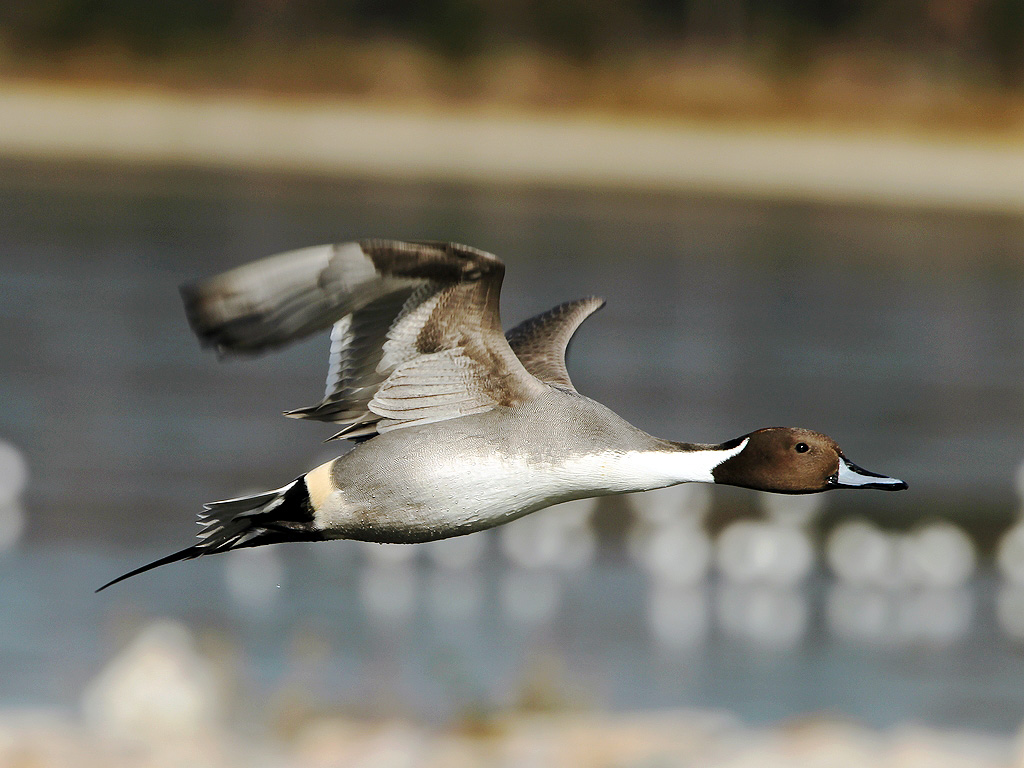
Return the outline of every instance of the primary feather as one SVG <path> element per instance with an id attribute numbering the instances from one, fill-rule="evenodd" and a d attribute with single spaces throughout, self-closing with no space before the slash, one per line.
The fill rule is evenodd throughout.
<path id="1" fill-rule="evenodd" d="M 332 348 L 325 398 L 318 404 L 288 412 L 288 416 L 326 421 L 346 426 L 338 437 L 366 437 L 385 431 L 477 413 L 528 398 L 542 386 L 514 354 L 501 330 L 498 299 L 505 266 L 497 257 L 470 247 L 448 243 L 408 243 L 384 240 L 368 240 L 357 243 L 310 248 L 260 260 L 182 290 L 188 317 L 200 340 L 224 353 L 253 353 L 275 348 L 332 325 Z"/>

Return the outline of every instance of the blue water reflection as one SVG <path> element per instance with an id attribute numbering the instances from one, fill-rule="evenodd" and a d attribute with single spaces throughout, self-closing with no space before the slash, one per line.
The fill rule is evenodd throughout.
<path id="1" fill-rule="evenodd" d="M 6 166 L 0 168 L 0 376 L 0 436 L 19 458 L 0 465 L 0 564 L 0 704 L 77 706 L 86 682 L 154 618 L 184 621 L 236 682 L 246 706 L 267 710 L 299 694 L 311 706 L 374 713 L 410 712 L 436 720 L 528 702 L 616 708 L 725 707 L 756 723 L 825 710 L 880 725 L 912 720 L 1013 732 L 1023 716 L 1024 546 L 1017 527 L 1024 411 L 1024 223 L 1020 219 L 733 202 L 664 196 L 328 181 L 257 175 Z M 854 461 L 911 482 L 904 494 L 849 493 L 789 502 L 736 489 L 695 489 L 549 512 L 464 540 L 410 549 L 342 543 L 285 546 L 178 564 L 93 596 L 92 589 L 120 572 L 187 543 L 201 502 L 281 484 L 332 455 L 328 428 L 281 419 L 279 412 L 314 400 L 326 370 L 326 338 L 257 360 L 222 363 L 199 350 L 185 325 L 175 289 L 179 282 L 289 247 L 367 236 L 458 239 L 502 254 L 509 266 L 502 306 L 507 324 L 569 298 L 598 293 L 610 301 L 574 342 L 570 366 L 577 386 L 647 430 L 670 438 L 715 441 L 771 424 L 804 424 L 834 434 Z"/>

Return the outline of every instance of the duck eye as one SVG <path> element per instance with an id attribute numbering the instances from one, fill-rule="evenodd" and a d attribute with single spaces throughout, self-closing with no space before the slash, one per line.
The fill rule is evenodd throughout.
<path id="1" fill-rule="evenodd" d="M 803 442 L 800 442 L 795 445 L 795 451 L 799 453 L 805 453 L 809 451 L 809 445 Z"/>

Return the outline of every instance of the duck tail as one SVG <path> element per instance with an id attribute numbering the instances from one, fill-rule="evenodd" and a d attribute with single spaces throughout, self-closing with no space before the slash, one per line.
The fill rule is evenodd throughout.
<path id="1" fill-rule="evenodd" d="M 315 525 L 313 509 L 304 477 L 300 478 L 277 490 L 226 500 L 207 503 L 198 517 L 203 529 L 198 535 L 200 542 L 128 572 L 99 587 L 97 593 L 126 579 L 166 564 L 238 549 L 290 541 L 308 541 L 324 539 L 323 534 Z"/>

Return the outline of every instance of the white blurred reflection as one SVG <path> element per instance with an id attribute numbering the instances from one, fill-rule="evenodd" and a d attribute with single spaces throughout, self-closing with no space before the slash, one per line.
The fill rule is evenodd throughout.
<path id="1" fill-rule="evenodd" d="M 949 588 L 964 585 L 974 573 L 976 560 L 973 543 L 961 529 L 949 523 L 941 522 L 923 525 L 900 539 L 898 552 L 901 562 L 900 570 L 905 573 L 908 583 L 929 587 Z"/>
<path id="2" fill-rule="evenodd" d="M 335 569 L 356 558 L 363 543 L 353 540 L 331 540 L 323 542 L 319 542 L 314 546 L 309 547 L 309 551 L 319 562 L 323 567 Z"/>
<path id="3" fill-rule="evenodd" d="M 563 541 L 562 551 L 557 566 L 563 571 L 582 571 L 593 563 L 597 554 L 597 536 L 593 526 L 593 517 L 599 500 L 595 498 L 588 498 L 568 502 L 558 505 L 551 510 L 560 522 Z"/>
<path id="4" fill-rule="evenodd" d="M 911 587 L 946 588 L 961 586 L 970 579 L 976 569 L 976 556 L 973 542 L 959 527 L 946 522 L 927 523 L 906 534 L 886 532 L 867 522 L 857 521 L 836 526 L 826 542 L 827 562 L 840 580 L 850 585 L 891 589 L 902 589 Z"/>
<path id="5" fill-rule="evenodd" d="M 774 522 L 794 527 L 806 527 L 821 513 L 826 502 L 826 494 L 821 493 L 792 495 L 762 492 L 757 494 L 758 501 L 767 514 Z"/>
<path id="6" fill-rule="evenodd" d="M 563 530 L 572 531 L 579 530 L 591 526 L 593 515 L 599 502 L 599 498 L 592 497 L 564 502 L 541 511 L 548 512 L 552 517 L 553 521 L 557 522 Z"/>
<path id="7" fill-rule="evenodd" d="M 997 622 L 1004 633 L 1016 640 L 1024 641 L 1024 585 L 1017 583 L 1001 585 L 997 596 L 996 609 Z"/>
<path id="8" fill-rule="evenodd" d="M 430 562 L 443 569 L 457 571 L 468 568 L 476 564 L 485 553 L 488 544 L 487 531 L 449 538 L 425 543 L 420 546 Z"/>
<path id="9" fill-rule="evenodd" d="M 0 440 L 0 552 L 10 549 L 20 540 L 25 528 L 25 514 L 20 500 L 28 480 L 28 467 L 23 455 L 13 444 Z"/>
<path id="10" fill-rule="evenodd" d="M 507 524 L 498 530 L 502 554 L 517 568 L 535 569 L 553 566 L 557 561 L 561 551 L 560 528 L 542 513 L 532 514 Z"/>
<path id="11" fill-rule="evenodd" d="M 997 564 L 1003 576 L 1012 583 L 1016 585 L 1024 585 L 1024 524 L 1018 523 L 1009 529 L 1002 537 L 997 548 L 996 559 Z"/>
<path id="12" fill-rule="evenodd" d="M 359 574 L 359 595 L 364 609 L 373 620 L 386 627 L 395 628 L 406 625 L 414 615 L 417 595 L 416 567 L 407 559 L 399 562 L 371 562 L 362 567 Z"/>
<path id="13" fill-rule="evenodd" d="M 691 585 L 700 583 L 705 579 L 712 556 L 712 549 L 710 538 L 698 524 L 688 520 L 676 520 L 659 526 L 641 525 L 630 531 L 628 545 L 631 556 L 655 581 L 671 585 Z"/>
<path id="14" fill-rule="evenodd" d="M 648 626 L 657 645 L 669 651 L 678 651 L 692 648 L 705 641 L 709 628 L 709 611 L 707 589 L 700 586 L 678 586 L 655 583 L 648 591 L 647 598 L 646 615 Z"/>
<path id="15" fill-rule="evenodd" d="M 717 617 L 720 626 L 727 635 L 768 647 L 783 649 L 794 646 L 803 638 L 807 630 L 809 619 L 809 605 L 803 591 L 765 584 L 747 585 L 725 583 L 719 586 L 717 593 Z"/>
<path id="16" fill-rule="evenodd" d="M 534 569 L 510 569 L 503 575 L 500 585 L 500 604 L 504 615 L 510 623 L 534 627 L 550 623 L 554 618 L 561 604 L 562 592 L 562 585 L 557 575 L 553 572 Z"/>
<path id="17" fill-rule="evenodd" d="M 726 579 L 741 584 L 761 583 L 790 586 L 800 582 L 809 572 L 814 562 L 814 552 L 810 541 L 804 531 L 791 525 L 748 520 L 734 523 L 721 532 L 716 543 L 717 549 L 716 564 Z"/>
<path id="18" fill-rule="evenodd" d="M 28 478 L 28 469 L 27 464 L 21 452 L 13 444 L 0 439 L 0 507 L 19 500 L 25 488 Z"/>
<path id="19" fill-rule="evenodd" d="M 972 594 L 967 588 L 936 588 L 894 591 L 840 583 L 831 586 L 826 601 L 826 617 L 829 629 L 841 638 L 870 645 L 887 646 L 917 645 L 939 647 L 948 646 L 964 638 L 969 631 L 974 611 Z"/>
<path id="20" fill-rule="evenodd" d="M 185 626 L 176 622 L 158 621 L 147 626 L 85 689 L 82 702 L 83 713 L 90 726 L 108 736 L 122 739 L 165 740 L 188 739 L 217 728 L 223 714 L 223 692 L 209 663 L 197 653 L 193 638 Z"/>
<path id="21" fill-rule="evenodd" d="M 14 547 L 21 538 L 24 532 L 26 524 L 26 515 L 23 507 L 17 500 L 0 506 L 0 553 Z"/>
<path id="22" fill-rule="evenodd" d="M 633 494 L 628 497 L 636 518 L 629 531 L 627 545 L 631 558 L 657 583 L 679 586 L 697 584 L 705 579 L 711 559 L 712 551 L 710 539 L 704 530 L 704 519 L 711 503 L 710 487 L 703 484 L 690 483 L 638 494 Z"/>
<path id="23" fill-rule="evenodd" d="M 512 564 L 520 568 L 531 569 L 554 568 L 569 570 L 582 569 L 591 563 L 596 553 L 596 536 L 591 524 L 597 500 L 592 498 L 563 503 L 524 517 L 498 528 L 501 551 Z"/>
<path id="24" fill-rule="evenodd" d="M 281 595 L 281 587 L 285 572 L 279 549 L 273 546 L 265 546 L 238 550 L 225 556 L 224 569 L 224 580 L 227 591 L 234 602 L 249 611 L 269 612 Z"/>
<path id="25" fill-rule="evenodd" d="M 627 499 L 636 516 L 644 523 L 654 526 L 673 523 L 681 518 L 687 518 L 695 522 L 702 522 L 710 508 L 712 498 L 710 485 L 701 483 L 684 483 L 666 488 L 628 495 Z"/>
<path id="26" fill-rule="evenodd" d="M 832 531 L 826 542 L 826 559 L 831 569 L 843 583 L 859 586 L 896 587 L 905 582 L 905 574 L 900 573 L 900 558 L 896 538 L 865 521 L 854 521 L 841 524 Z"/>
<path id="27" fill-rule="evenodd" d="M 418 546 L 407 544 L 382 544 L 373 542 L 359 541 L 360 548 L 370 566 L 379 565 L 398 565 L 410 563 L 416 559 L 419 550 Z"/>

